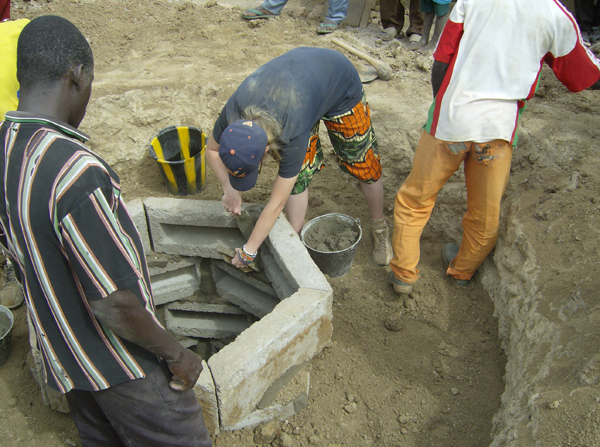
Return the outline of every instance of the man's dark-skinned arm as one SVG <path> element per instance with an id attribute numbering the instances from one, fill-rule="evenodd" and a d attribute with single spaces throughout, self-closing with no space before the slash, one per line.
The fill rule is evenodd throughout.
<path id="1" fill-rule="evenodd" d="M 120 337 L 138 345 L 166 360 L 171 371 L 175 375 L 170 383 L 170 387 L 175 390 L 184 391 L 194 386 L 202 370 L 201 360 L 199 356 L 184 348 L 154 320 L 150 314 L 146 311 L 137 298 L 129 289 L 121 289 L 112 293 L 104 299 L 89 301 L 90 307 L 93 313 L 102 324 Z"/>
<path id="2" fill-rule="evenodd" d="M 441 86 L 446 73 L 449 66 L 449 64 L 441 62 L 434 60 L 431 76 L 431 82 L 433 93 L 434 98 L 436 97 L 439 90 Z"/>

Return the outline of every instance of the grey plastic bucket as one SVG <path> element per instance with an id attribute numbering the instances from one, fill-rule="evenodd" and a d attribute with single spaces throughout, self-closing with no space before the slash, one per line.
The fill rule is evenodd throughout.
<path id="1" fill-rule="evenodd" d="M 6 307 L 0 305 L 0 367 L 4 365 L 8 359 L 10 354 L 10 345 L 12 328 L 14 323 L 14 318 L 12 312 Z"/>
<path id="2" fill-rule="evenodd" d="M 343 214 L 333 213 L 317 217 L 305 224 L 300 234 L 301 239 L 308 251 L 312 259 L 322 272 L 331 277 L 340 277 L 345 275 L 351 268 L 357 246 L 362 236 L 362 231 L 359 220 Z M 345 230 L 352 230 L 356 233 L 356 237 L 351 246 L 338 251 L 326 251 L 309 245 L 306 240 L 310 235 L 316 232 L 320 232 L 325 235 L 334 236 Z"/>

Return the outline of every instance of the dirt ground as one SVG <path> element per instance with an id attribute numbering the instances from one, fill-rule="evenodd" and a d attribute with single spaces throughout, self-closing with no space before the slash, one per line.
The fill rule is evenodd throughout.
<path id="1" fill-rule="evenodd" d="M 365 232 L 348 275 L 329 280 L 334 290 L 334 339 L 311 363 L 311 389 L 308 407 L 289 419 L 260 428 L 221 433 L 213 439 L 216 446 L 439 446 L 475 447 L 489 445 L 502 424 L 493 418 L 501 410 L 507 349 L 490 295 L 477 276 L 468 289 L 453 285 L 445 275 L 440 252 L 448 238 L 460 239 L 460 218 L 466 209 L 462 172 L 457 173 L 440 194 L 439 203 L 422 237 L 421 278 L 410 297 L 400 299 L 387 282 L 388 269 L 375 266 L 371 260 L 370 218 L 358 185 L 337 168 L 332 154 L 328 151 L 327 166 L 311 185 L 307 219 L 335 211 L 359 218 Z M 314 32 L 322 5 L 292 0 L 279 18 L 249 23 L 239 18 L 240 7 L 172 1 L 62 0 L 37 1 L 13 1 L 12 18 L 54 14 L 64 16 L 77 25 L 91 43 L 95 58 L 95 78 L 89 110 L 80 128 L 92 137 L 88 145 L 114 167 L 121 179 L 124 198 L 169 197 L 155 162 L 148 155 L 148 144 L 153 134 L 171 124 L 192 124 L 208 133 L 226 100 L 244 78 L 267 61 L 299 45 L 341 49 Z M 579 299 L 565 311 L 569 316 L 579 308 L 596 309 L 599 284 L 600 155 L 596 152 L 600 135 L 598 93 L 570 94 L 544 69 L 542 87 L 523 116 L 520 146 L 513 155 L 513 175 L 508 186 L 502 220 L 503 232 L 510 228 L 511 204 L 520 201 L 521 216 L 545 275 L 546 293 L 571 296 L 575 287 Z M 347 28 L 335 34 L 389 63 L 395 72 L 390 82 L 377 80 L 365 86 L 384 166 L 386 215 L 391 225 L 395 193 L 409 172 L 413 153 L 431 100 L 430 73 L 432 58 L 406 51 L 399 40 L 388 43 L 378 40 L 378 12 L 372 11 L 372 23 L 363 29 Z M 25 308 L 16 309 L 11 358 L 0 370 L 0 446 L 79 446 L 79 438 L 69 415 L 58 413 L 43 405 L 39 391 L 26 365 L 28 342 Z M 588 427 L 598 426 L 598 399 L 577 401 L 587 410 L 562 410 L 552 422 L 538 428 L 542 446 L 566 445 L 589 446 L 600 444 L 598 433 Z M 274 161 L 265 165 L 255 188 L 242 196 L 246 202 L 266 202 L 276 170 Z M 217 181 L 209 171 L 206 189 L 192 198 L 218 200 L 222 195 Z M 597 331 L 588 327 L 590 333 L 583 357 L 591 358 L 597 351 Z M 567 372 L 553 386 L 569 380 Z"/>

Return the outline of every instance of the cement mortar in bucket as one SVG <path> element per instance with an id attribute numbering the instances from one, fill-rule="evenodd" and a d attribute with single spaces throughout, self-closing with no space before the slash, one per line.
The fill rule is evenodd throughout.
<path id="1" fill-rule="evenodd" d="M 6 307 L 0 305 L 0 367 L 4 365 L 8 359 L 10 354 L 10 345 L 12 328 L 14 323 L 14 318 L 12 312 Z"/>
<path id="2" fill-rule="evenodd" d="M 317 217 L 308 222 L 301 231 L 300 236 L 310 255 L 321 271 L 331 277 L 340 277 L 348 273 L 351 267 L 357 246 L 362 236 L 362 231 L 359 220 L 343 214 L 333 213 Z"/>
<path id="3" fill-rule="evenodd" d="M 204 188 L 206 176 L 205 151 L 206 135 L 198 128 L 191 126 L 169 126 L 158 132 L 151 140 L 149 148 L 150 156 L 158 162 L 161 173 L 171 193 L 183 196 L 198 193 Z"/>

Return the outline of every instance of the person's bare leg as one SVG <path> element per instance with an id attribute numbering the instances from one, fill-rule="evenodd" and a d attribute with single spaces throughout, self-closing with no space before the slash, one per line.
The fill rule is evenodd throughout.
<path id="1" fill-rule="evenodd" d="M 444 28 L 449 18 L 449 14 L 440 17 L 436 17 L 436 20 L 433 34 L 429 43 L 418 51 L 424 54 L 428 54 L 434 51 L 440 38 Z"/>
<path id="2" fill-rule="evenodd" d="M 423 33 L 422 31 L 421 39 L 417 42 L 412 42 L 407 45 L 407 49 L 412 50 L 416 50 L 426 46 L 429 42 L 429 38 L 433 21 L 435 17 L 435 12 L 424 14 Z"/>
<path id="3" fill-rule="evenodd" d="M 384 191 L 383 186 L 383 181 L 381 177 L 380 179 L 373 183 L 368 184 L 364 182 L 360 182 L 360 186 L 367 203 L 372 219 L 381 219 L 383 216 L 383 195 Z"/>
<path id="4" fill-rule="evenodd" d="M 301 193 L 296 195 L 290 195 L 284 208 L 287 219 L 297 233 L 300 233 L 303 227 L 308 204 L 308 189 Z"/>
<path id="5" fill-rule="evenodd" d="M 372 219 L 372 232 L 374 247 L 372 255 L 374 262 L 378 265 L 387 265 L 392 258 L 393 254 L 389 233 L 389 229 L 385 220 L 383 208 L 383 200 L 384 192 L 382 176 L 380 179 L 373 183 L 368 184 L 364 182 L 360 182 L 361 189 L 366 200 Z"/>

